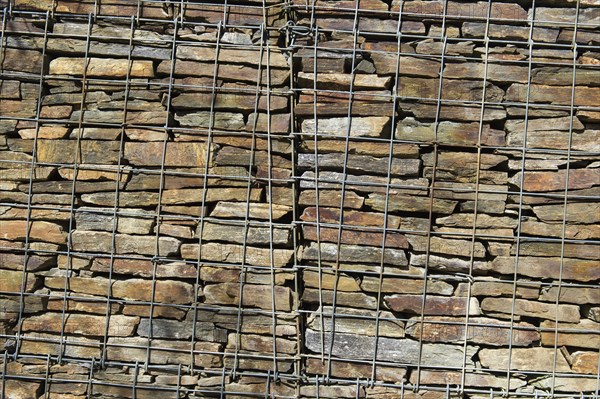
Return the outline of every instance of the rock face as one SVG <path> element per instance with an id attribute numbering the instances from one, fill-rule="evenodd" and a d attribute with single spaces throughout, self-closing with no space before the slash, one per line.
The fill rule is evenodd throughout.
<path id="1" fill-rule="evenodd" d="M 0 0 L 0 389 L 2 398 L 271 398 L 460 399 L 556 397 L 597 397 L 600 336 L 600 165 L 599 0 L 484 1 L 322 0 L 139 1 L 123 0 Z"/>

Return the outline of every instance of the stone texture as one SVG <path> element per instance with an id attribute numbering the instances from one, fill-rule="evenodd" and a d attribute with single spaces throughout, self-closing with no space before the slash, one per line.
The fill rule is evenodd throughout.
<path id="1" fill-rule="evenodd" d="M 470 298 L 468 302 L 465 298 L 441 297 L 428 295 L 424 298 L 422 295 L 405 295 L 397 294 L 383 297 L 385 304 L 392 310 L 396 312 L 421 314 L 422 309 L 425 315 L 466 315 L 468 311 L 469 316 L 478 316 L 481 312 L 479 302 L 476 298 Z M 425 305 L 423 308 L 423 301 L 425 299 Z"/>
<path id="2" fill-rule="evenodd" d="M 98 58 L 89 58 L 86 62 L 82 59 L 78 58 L 57 58 L 50 62 L 49 70 L 50 74 L 61 75 L 69 75 L 80 76 L 84 75 L 84 68 L 86 76 L 91 77 L 124 77 L 128 76 L 131 78 L 150 78 L 154 77 L 153 65 L 151 61 L 132 61 L 130 64 L 126 59 Z"/>
<path id="3" fill-rule="evenodd" d="M 354 334 L 336 333 L 334 339 L 331 354 L 337 357 L 344 357 L 349 353 L 353 353 L 353 358 L 371 360 L 376 348 L 377 352 L 377 359 L 389 362 L 416 364 L 418 360 L 419 350 L 419 343 L 408 339 L 380 337 L 376 347 L 374 337 L 363 336 Z M 421 359 L 423 365 L 433 364 L 441 366 L 456 366 L 462 362 L 465 357 L 461 346 L 442 344 L 423 344 Z M 305 335 L 305 343 L 308 349 L 313 352 L 320 353 L 321 341 L 320 334 L 316 331 L 307 328 Z M 466 363 L 472 365 L 471 359 L 478 347 L 473 346 L 467 346 Z M 331 338 L 330 334 L 325 334 L 325 341 L 326 355 L 331 344 Z"/>
<path id="4" fill-rule="evenodd" d="M 136 142 L 126 142 L 124 148 L 124 157 L 131 165 L 142 166 L 160 166 L 164 164 L 165 167 L 177 166 L 194 167 L 205 167 L 208 158 L 209 167 L 212 159 L 207 153 L 207 145 L 203 143 L 191 143 L 167 142 L 164 144 L 161 142 L 150 142 L 146 143 Z M 165 151 L 165 158 L 163 163 L 163 151 Z"/>
<path id="5" fill-rule="evenodd" d="M 274 310 L 286 311 L 290 311 L 292 305 L 291 290 L 287 287 L 276 286 L 272 289 L 268 286 L 245 284 L 243 288 L 242 297 L 242 306 L 247 307 L 255 307 L 267 310 L 272 310 L 272 299 L 276 305 Z M 238 307 L 239 301 L 239 284 L 229 283 L 213 284 L 204 287 L 205 303 L 210 304 L 233 305 Z"/>
<path id="6" fill-rule="evenodd" d="M 421 142 L 433 142 L 436 137 L 438 141 L 444 144 L 459 145 L 467 146 L 476 144 L 480 141 L 482 145 L 493 146 L 501 146 L 505 145 L 505 136 L 504 132 L 484 126 L 480 140 L 479 137 L 479 123 L 459 123 L 447 121 L 440 122 L 437 127 L 437 137 L 436 134 L 436 127 L 431 123 L 422 123 L 408 116 L 398 123 L 396 130 L 395 138 L 401 140 L 405 140 Z"/>
<path id="7" fill-rule="evenodd" d="M 514 370 L 529 371 L 538 371 L 553 372 L 555 349 L 535 347 L 537 348 L 513 348 L 511 352 L 511 359 L 510 368 Z M 483 367 L 497 370 L 508 369 L 509 349 L 491 349 L 483 348 L 478 353 L 479 358 Z M 556 372 L 570 372 L 570 366 L 561 351 L 556 351 Z"/>
<path id="8" fill-rule="evenodd" d="M 177 253 L 181 244 L 179 240 L 169 237 L 158 237 L 158 248 L 156 248 L 156 238 L 152 236 L 137 236 L 122 234 L 117 234 L 116 239 L 115 252 L 121 254 L 131 254 L 152 255 L 156 254 L 166 256 Z M 112 246 L 112 233 L 104 232 L 97 232 L 78 230 L 72 231 L 72 243 L 74 250 L 79 251 L 99 253 L 97 252 L 110 253 Z"/>
<path id="9" fill-rule="evenodd" d="M 339 258 L 340 262 L 370 262 L 377 263 L 381 262 L 382 254 L 381 248 L 361 246 L 357 245 L 343 244 L 339 246 Z M 320 252 L 320 259 L 323 261 L 331 261 L 335 262 L 338 257 L 338 245 L 331 243 L 322 243 L 318 247 L 316 243 L 312 243 L 303 249 L 302 255 L 302 259 L 307 260 L 317 260 Z M 401 266 L 407 264 L 406 256 L 404 251 L 391 248 L 386 248 L 383 255 L 384 263 L 392 265 Z"/>
<path id="10" fill-rule="evenodd" d="M 589 332 L 593 331 L 597 332 L 600 327 L 600 323 L 595 322 L 587 319 L 583 319 L 578 323 L 558 323 L 558 338 L 555 333 L 557 325 L 554 321 L 544 321 L 539 325 L 543 329 L 541 333 L 541 343 L 546 346 L 554 347 L 556 339 L 558 346 L 571 346 L 591 349 L 596 350 L 600 343 L 600 337 L 597 333 L 591 334 L 584 334 L 583 331 Z"/>
<path id="11" fill-rule="evenodd" d="M 425 318 L 423 326 L 418 318 L 411 318 L 406 325 L 406 334 L 416 339 L 422 339 L 427 342 L 462 343 L 467 339 L 469 343 L 494 346 L 507 346 L 512 342 L 512 346 L 528 346 L 540 339 L 539 333 L 535 331 L 535 326 L 526 322 L 514 323 L 512 335 L 510 329 L 511 323 L 490 318 L 478 317 L 471 317 L 468 321 L 469 325 L 465 336 L 465 318 L 439 316 Z"/>
<path id="12" fill-rule="evenodd" d="M 514 299 L 514 314 L 516 315 L 569 322 L 577 322 L 580 320 L 579 307 L 572 305 L 558 305 L 531 301 L 520 299 Z M 508 298 L 484 298 L 481 304 L 481 308 L 484 313 L 495 312 L 511 314 L 513 303 L 512 299 Z"/>
<path id="13" fill-rule="evenodd" d="M 64 317 L 64 325 L 61 313 L 45 313 L 47 314 L 36 316 L 32 316 L 24 320 L 22 327 L 24 331 L 35 331 L 59 333 L 63 327 L 65 333 L 70 334 L 97 336 L 103 336 L 106 322 L 106 317 L 102 316 L 97 316 L 77 314 L 69 314 Z M 110 336 L 122 337 L 131 336 L 135 330 L 140 318 L 118 315 L 111 315 L 108 321 L 108 332 Z"/>
<path id="14" fill-rule="evenodd" d="M 246 264 L 267 267 L 272 264 L 275 267 L 282 267 L 288 264 L 293 255 L 294 251 L 285 249 L 274 249 L 272 253 L 268 248 L 248 247 L 244 249 L 242 245 L 225 244 L 211 243 L 202 244 L 200 255 L 199 252 L 199 244 L 183 244 L 181 247 L 181 254 L 184 259 L 198 259 L 199 255 L 200 259 L 211 262 L 221 262 L 237 264 L 243 262 Z"/>
<path id="15" fill-rule="evenodd" d="M 310 135 L 337 136 L 364 137 L 385 137 L 389 135 L 390 127 L 390 118 L 386 117 L 374 117 L 353 117 L 348 123 L 348 118 L 335 118 L 319 119 L 316 123 L 314 119 L 307 119 L 303 121 L 301 129 L 303 134 Z"/>

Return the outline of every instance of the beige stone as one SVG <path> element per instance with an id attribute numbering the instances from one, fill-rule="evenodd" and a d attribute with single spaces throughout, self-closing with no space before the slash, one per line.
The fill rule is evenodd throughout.
<path id="1" fill-rule="evenodd" d="M 25 240 L 26 235 L 31 240 L 37 240 L 60 244 L 66 243 L 67 235 L 66 233 L 60 225 L 43 221 L 33 221 L 28 225 L 27 220 L 5 220 L 0 222 L 2 227 L 0 234 L 0 239 L 17 240 Z"/>
<path id="2" fill-rule="evenodd" d="M 290 311 L 292 305 L 291 290 L 287 287 L 276 286 L 272 287 L 259 285 L 245 284 L 243 288 L 242 306 L 247 307 L 255 307 L 267 310 L 272 310 L 272 299 L 275 304 L 275 310 L 284 311 Z M 220 284 L 212 284 L 204 287 L 205 303 L 209 304 L 230 305 L 238 306 L 239 302 L 239 284 L 231 283 L 224 283 Z"/>
<path id="3" fill-rule="evenodd" d="M 72 58 L 60 57 L 50 61 L 50 74 L 57 75 L 69 75 L 80 76 L 84 75 L 84 65 L 86 65 L 85 70 L 86 77 L 116 77 L 123 78 L 127 76 L 131 78 L 150 78 L 154 77 L 153 61 L 147 61 L 135 60 L 130 62 L 126 59 L 102 58 L 89 58 L 87 61 L 82 58 Z"/>
<path id="4" fill-rule="evenodd" d="M 560 350 L 555 352 L 554 349 L 537 347 L 535 348 L 513 348 L 511 351 L 511 358 L 510 369 L 512 370 L 553 372 L 554 366 L 554 355 L 556 352 L 556 372 L 570 372 L 569 364 Z M 508 370 L 509 349 L 490 349 L 484 348 L 479 351 L 478 354 L 483 367 L 498 370 Z"/>
<path id="5" fill-rule="evenodd" d="M 421 314 L 422 309 L 425 315 L 454 315 L 459 316 L 468 314 L 471 316 L 478 316 L 481 312 L 479 301 L 475 298 L 470 298 L 467 304 L 466 298 L 445 297 L 428 295 L 424 297 L 421 295 L 407 295 L 397 294 L 383 297 L 385 304 L 392 310 L 396 312 Z M 423 308 L 423 301 L 425 298 L 425 305 Z"/>
<path id="6" fill-rule="evenodd" d="M 163 150 L 166 151 L 164 166 L 205 167 L 207 159 L 207 145 L 204 143 L 191 143 L 169 142 L 164 143 L 162 142 L 126 142 L 124 148 L 124 156 L 132 165 L 145 166 L 158 166 L 163 165 Z M 211 157 L 209 154 L 208 161 L 210 167 L 211 161 Z"/>
<path id="7" fill-rule="evenodd" d="M 578 323 L 563 323 L 559 322 L 557 327 L 555 321 L 544 321 L 539 325 L 543 329 L 541 332 L 541 341 L 542 345 L 554 347 L 556 341 L 559 346 L 572 346 L 597 350 L 600 345 L 600 335 L 588 333 L 591 331 L 600 332 L 600 323 L 587 319 L 583 319 Z M 558 337 L 557 341 L 555 332 L 558 326 Z M 584 334 L 582 331 L 586 331 Z"/>
<path id="8" fill-rule="evenodd" d="M 63 325 L 61 313 L 47 313 L 42 315 L 34 316 L 24 319 L 22 327 L 24 331 L 49 332 L 59 333 L 63 327 L 65 333 L 70 334 L 100 336 L 104 335 L 104 330 L 106 322 L 106 317 L 80 314 L 66 314 Z M 139 317 L 134 317 L 118 315 L 111 315 L 108 322 L 108 335 L 118 337 L 131 336 L 135 330 L 139 321 Z"/>
<path id="9" fill-rule="evenodd" d="M 241 202 L 233 202 L 219 201 L 211 213 L 211 217 L 236 218 L 244 219 L 247 217 L 251 219 L 278 220 L 291 212 L 292 208 L 293 207 L 284 205 L 265 203 L 252 203 L 248 205 Z"/>
<path id="10" fill-rule="evenodd" d="M 243 262 L 250 265 L 268 267 L 272 264 L 275 267 L 282 267 L 288 264 L 293 255 L 294 251 L 286 249 L 274 249 L 272 253 L 269 248 L 247 247 L 245 248 L 241 245 L 210 243 L 203 243 L 199 259 L 212 262 L 223 262 L 235 264 L 239 264 Z M 184 259 L 198 259 L 199 253 L 199 244 L 183 244 L 181 248 L 181 254 Z"/>

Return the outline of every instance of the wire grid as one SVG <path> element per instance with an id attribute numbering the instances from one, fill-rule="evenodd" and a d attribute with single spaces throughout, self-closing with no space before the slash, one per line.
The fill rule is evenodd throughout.
<path id="1" fill-rule="evenodd" d="M 522 376 L 552 377 L 551 391 L 518 392 L 519 396 L 571 397 L 579 392 L 554 391 L 554 378 L 590 376 L 558 372 L 556 360 L 561 351 L 557 334 L 572 331 L 556 322 L 550 330 L 518 324 L 515 305 L 520 287 L 596 288 L 598 284 L 563 281 L 565 253 L 572 244 L 598 245 L 597 239 L 566 239 L 568 205 L 572 201 L 598 201 L 593 192 L 569 193 L 570 164 L 598 155 L 584 150 L 573 150 L 573 117 L 579 111 L 598 111 L 598 105 L 576 105 L 577 55 L 596 47 L 576 42 L 578 29 L 596 29 L 592 23 L 559 23 L 563 28 L 573 27 L 572 43 L 544 43 L 535 39 L 536 28 L 556 21 L 491 17 L 491 6 L 480 16 L 454 15 L 450 3 L 443 3 L 442 13 L 403 12 L 404 2 L 384 15 L 395 23 L 393 30 L 361 28 L 365 16 L 378 16 L 378 11 L 360 8 L 361 2 L 346 2 L 342 7 L 320 6 L 308 1 L 279 4 L 239 5 L 178 2 L 138 1 L 121 8 L 120 15 L 103 14 L 102 2 L 84 3 L 79 14 L 60 12 L 54 1 L 47 12 L 20 10 L 10 1 L 3 10 L 2 55 L 16 38 L 32 37 L 44 57 L 52 39 L 78 38 L 85 42 L 83 56 L 86 61 L 99 53 L 101 40 L 122 42 L 129 66 L 136 55 L 137 44 L 155 45 L 165 49 L 164 79 L 148 81 L 132 78 L 130 67 L 122 80 L 88 77 L 84 67 L 82 77 L 52 76 L 43 69 L 28 75 L 2 69 L 3 80 L 22 79 L 37 87 L 34 116 L 16 118 L 35 130 L 32 148 L 35 156 L 41 124 L 69 126 L 80 132 L 87 126 L 118 129 L 115 163 L 93 167 L 83 160 L 82 134 L 75 134 L 75 146 L 64 153 L 69 162 L 1 160 L 23 174 L 14 180 L 24 182 L 26 198 L 6 196 L 1 205 L 23 210 L 27 225 L 48 211 L 60 216 L 72 233 L 78 215 L 107 215 L 111 222 L 109 251 L 76 251 L 69 233 L 66 248 L 32 247 L 29 228 L 24 231 L 24 248 L 7 247 L 3 263 L 20 254 L 23 288 L 26 284 L 31 260 L 43 263 L 45 255 L 59 255 L 65 260 L 59 275 L 70 276 L 81 256 L 107 258 L 105 297 L 87 296 L 72 290 L 73 277 L 65 278 L 58 298 L 46 292 L 3 292 L 4 297 L 18 299 L 17 332 L 1 336 L 8 343 L 3 360 L 3 389 L 10 380 L 43 381 L 44 397 L 54 396 L 62 383 L 77 384 L 85 395 L 160 396 L 203 395 L 271 397 L 361 397 L 387 393 L 397 397 L 412 397 L 413 391 L 431 391 L 446 397 L 467 395 L 492 397 L 514 392 L 512 379 Z M 344 321 L 372 323 L 372 348 L 383 346 L 382 325 L 390 322 L 415 323 L 414 317 L 382 312 L 384 279 L 401 278 L 422 283 L 416 360 L 390 361 L 376 348 L 366 358 L 340 352 L 335 346 Z M 476 366 L 468 364 L 469 327 L 482 326 L 509 331 L 508 365 L 513 351 L 513 336 L 528 331 L 554 332 L 552 372 L 526 371 L 504 366 L 485 370 L 503 376 L 502 384 L 486 390 L 469 381 Z M 488 100 L 491 43 L 509 45 L 526 50 L 527 58 L 509 63 L 527 68 L 527 82 L 532 82 L 532 66 L 567 66 L 573 71 L 569 102 L 545 105 L 531 99 L 535 86 L 527 84 L 523 101 Z M 512 307 L 508 324 L 472 323 L 469 310 L 473 284 L 486 281 L 475 254 L 476 244 L 487 240 L 513 242 L 517 246 L 512 279 L 500 280 L 512 287 Z M 193 295 L 203 288 L 202 268 L 218 267 L 239 274 L 236 306 L 211 305 L 195 300 L 183 305 L 157 299 L 158 270 L 174 262 L 192 267 Z M 480 197 L 516 198 L 516 236 L 481 232 L 473 221 L 471 232 L 433 230 L 437 205 L 455 192 L 472 201 L 472 220 L 477 221 Z M 72 84 L 80 88 L 79 109 L 86 109 L 91 92 L 111 86 L 123 91 L 123 111 L 115 122 L 88 121 L 83 111 L 70 120 L 42 117 L 45 88 Z M 353 137 L 351 123 L 346 123 L 342 136 L 320 128 L 319 102 L 326 97 L 342 99 L 337 115 L 350 119 L 358 115 L 373 115 L 361 102 L 380 105 L 376 110 L 390 116 L 390 137 Z M 374 93 L 355 86 L 363 40 L 390 40 L 396 48 L 371 52 L 391 56 L 395 65 L 390 89 Z M 252 111 L 257 114 L 265 96 L 266 128 L 259 129 L 257 117 L 243 133 L 217 128 L 218 93 L 247 94 L 255 99 Z M 524 243 L 549 243 L 560 247 L 559 275 L 555 282 L 545 279 L 519 280 L 520 246 Z M 566 160 L 565 189 L 561 194 L 523 191 L 527 157 L 551 156 Z M 427 325 L 463 326 L 462 362 L 443 366 L 423 359 Z M 562 233 L 558 237 L 521 235 L 525 198 L 563 202 Z M 568 145 L 561 149 L 527 145 L 529 113 L 536 111 L 569 113 Z M 522 146 L 496 145 L 483 142 L 487 110 L 497 107 L 522 108 L 524 120 Z M 466 283 L 465 312 L 463 321 L 440 321 L 425 314 L 429 288 L 437 282 Z M 218 57 L 222 50 L 252 49 L 261 55 L 254 85 L 220 87 Z M 214 51 L 214 62 L 195 72 L 203 81 L 181 79 L 189 70 L 178 70 L 177 47 L 193 44 L 183 33 L 186 29 L 215 32 L 216 41 L 201 45 Z M 479 62 L 482 68 L 480 95 L 468 99 L 445 97 L 444 65 L 454 62 Z M 118 252 L 118 217 L 154 219 L 152 251 L 142 256 Z M 243 231 L 241 246 L 234 262 L 205 260 L 205 225 L 239 226 Z M 117 261 L 147 261 L 150 292 L 142 300 L 113 297 L 113 282 L 122 278 L 115 270 Z M 472 107 L 479 111 L 476 133 L 468 143 L 453 144 L 439 135 L 447 106 Z M 206 92 L 209 118 L 206 127 L 179 127 L 170 116 L 175 93 Z M 456 19 L 484 22 L 486 32 L 479 38 L 432 37 L 403 31 L 404 24 L 428 18 L 441 22 L 441 33 Z M 128 128 L 157 132 L 157 163 L 148 168 L 121 164 Z M 396 139 L 395 128 L 411 103 L 422 102 L 434 108 L 432 140 Z M 382 225 L 357 225 L 345 221 L 347 192 L 383 193 Z M 423 274 L 393 266 L 389 260 L 392 239 L 400 233 L 425 238 Z M 70 300 L 97 304 L 105 321 L 91 334 L 101 339 L 92 341 L 66 333 Z M 512 154 L 520 164 L 521 180 L 515 189 L 484 183 L 483 155 Z M 291 276 L 284 285 L 294 297 L 291 309 L 278 311 L 278 288 L 274 236 L 276 229 L 291 231 L 293 256 L 286 270 Z M 59 299 L 60 323 L 59 335 L 29 334 L 21 330 L 29 308 L 35 309 L 36 301 Z M 226 219 L 206 215 L 212 183 L 228 182 L 245 205 L 245 216 Z M 420 154 L 430 154 L 432 162 L 427 183 L 401 178 L 392 170 L 399 151 L 406 145 L 418 146 Z M 196 253 L 191 257 L 163 255 L 161 246 L 166 236 L 161 227 L 175 222 L 186 227 L 197 222 Z M 115 338 L 110 320 L 120 306 L 136 306 L 147 310 L 147 335 L 139 339 Z M 432 92 L 423 87 L 417 96 L 405 92 L 403 64 L 407 57 L 440 62 Z M 346 233 L 367 233 L 380 238 L 377 262 L 367 268 L 341 257 Z M 476 155 L 472 185 L 451 186 L 437 162 L 445 153 L 466 150 Z M 163 92 L 164 119 L 151 123 L 130 122 L 130 92 L 144 90 Z M 434 238 L 462 238 L 470 253 L 462 272 L 446 273 L 435 264 Z M 310 87 L 297 78 L 274 84 L 270 57 L 280 50 L 313 62 L 301 71 L 314 73 Z M 348 276 L 375 279 L 371 313 L 358 314 L 349 310 L 340 287 Z M 122 209 L 120 203 L 129 200 L 122 178 L 124 174 L 154 176 L 153 210 Z M 114 173 L 110 196 L 103 210 L 79 207 L 79 195 L 98 190 L 76 179 L 84 171 Z M 413 226 L 389 227 L 391 201 L 399 195 L 424 198 L 426 205 L 420 215 L 426 222 Z M 349 87 L 335 90 L 319 87 L 320 62 L 332 52 L 349 59 Z M 363 180 L 353 172 L 350 156 L 360 145 L 378 145 L 386 166 L 380 175 Z M 206 156 L 190 172 L 167 163 L 173 138 L 203 142 Z M 245 172 L 210 168 L 212 150 L 236 142 L 250 143 Z M 189 339 L 183 343 L 153 337 L 158 315 L 185 311 Z M 265 337 L 270 335 L 272 348 L 261 353 L 244 350 L 241 339 L 253 316 L 271 319 Z M 212 345 L 200 346 L 197 332 L 210 317 L 231 315 L 235 321 Z M 169 192 L 184 179 L 197 179 L 193 212 L 187 213 L 168 202 Z M 247 241 L 251 228 L 268 229 L 268 261 L 259 265 L 246 264 L 253 249 Z M 288 97 L 292 132 L 275 132 L 272 126 L 271 101 L 275 95 Z M 252 309 L 253 296 L 244 303 L 246 282 L 262 272 L 267 277 L 267 309 Z M 338 175 L 325 173 L 329 167 L 320 165 L 320 147 L 326 139 L 338 140 L 342 161 Z M 489 34 L 495 23 L 509 23 L 528 28 L 528 39 L 508 40 Z M 283 186 L 293 209 L 290 221 L 274 221 L 274 194 Z M 63 186 L 37 184 L 46 167 L 69 169 L 72 176 Z M 250 30 L 258 39 L 251 45 L 221 43 L 222 33 L 233 28 Z M 440 54 L 414 54 L 402 49 L 405 42 L 427 38 L 440 45 Z M 421 384 L 421 374 L 433 370 L 459 373 L 458 383 Z M 281 353 L 276 328 L 295 325 L 295 353 Z M 50 373 L 53 364 L 83 364 L 90 372 L 75 379 Z M 49 28 L 56 22 L 72 20 L 87 25 L 83 35 L 58 35 Z M 484 47 L 482 58 L 448 54 L 448 47 L 470 41 Z M 169 28 L 171 37 L 137 39 L 135 29 L 158 23 Z M 535 48 L 571 51 L 572 60 L 559 62 L 534 59 Z M 302 219 L 295 197 L 314 192 L 315 219 Z M 320 199 L 335 192 L 340 199 L 333 222 L 321 216 Z M 93 28 L 107 22 L 130 29 L 127 37 L 112 37 L 95 34 Z M 41 365 L 46 372 L 37 377 L 9 370 L 12 360 Z M 250 203 L 256 201 L 258 187 L 266 199 L 268 217 L 262 221 L 250 216 Z M 43 28 L 30 33 L 8 27 L 14 18 L 35 19 Z M 22 347 L 31 342 L 53 344 L 47 355 L 25 353 Z M 349 29 L 327 26 L 325 11 L 346 17 Z M 317 325 L 319 351 L 307 349 L 305 331 Z M 126 380 L 109 379 L 101 373 L 108 367 L 128 369 Z M 335 33 L 348 37 L 345 48 L 319 43 Z M 316 230 L 316 258 L 307 257 L 307 233 Z M 336 372 L 341 363 L 354 365 L 362 371 L 357 376 Z M 317 273 L 317 298 L 311 298 L 306 275 Z M 168 352 L 176 359 L 162 365 L 153 363 L 153 355 Z M 148 375 L 171 374 L 171 382 L 149 384 Z M 280 178 L 273 174 L 288 159 L 292 174 Z M 315 158 L 311 169 L 300 164 L 307 148 Z M 76 347 L 97 349 L 94 356 L 77 356 Z M 269 19 L 270 9 L 282 9 L 287 19 Z M 56 191 L 55 199 L 36 195 L 43 189 Z M 304 119 L 314 119 L 314 131 L 302 128 Z M 184 383 L 187 376 L 206 378 L 197 384 Z M 274 147 L 283 143 L 291 149 L 284 156 Z M 321 249 L 323 244 L 333 244 L 333 257 Z M 294 77 L 300 76 L 295 62 L 287 73 Z M 246 24 L 247 14 L 255 15 L 257 24 Z M 581 393 L 580 397 L 598 397 L 596 391 Z M 333 287 L 326 287 L 326 275 L 333 276 Z M 323 229 L 333 230 L 333 239 L 324 237 Z M 595 337 L 597 329 L 577 331 Z M 126 358 L 114 359 L 115 353 L 126 353 Z"/>

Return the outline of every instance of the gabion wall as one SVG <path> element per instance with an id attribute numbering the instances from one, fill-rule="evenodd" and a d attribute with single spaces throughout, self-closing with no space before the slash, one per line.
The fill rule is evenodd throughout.
<path id="1" fill-rule="evenodd" d="M 600 2 L 596 0 L 480 1 L 320 0 L 192 2 L 185 0 L 0 0 L 0 378 L 2 398 L 439 398 L 597 398 L 600 385 L 600 156 Z"/>

